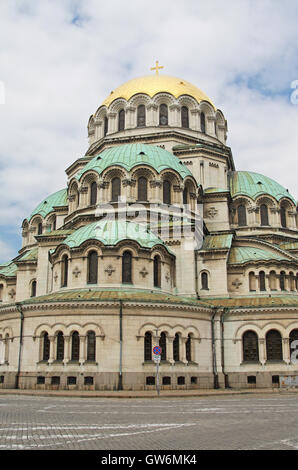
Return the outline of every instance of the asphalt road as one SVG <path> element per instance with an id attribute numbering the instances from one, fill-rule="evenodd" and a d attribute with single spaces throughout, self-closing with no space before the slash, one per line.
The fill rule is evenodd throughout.
<path id="1" fill-rule="evenodd" d="M 0 451 L 9 449 L 22 450 L 145 450 L 249 450 L 258 449 L 279 450 L 298 450 L 298 394 L 271 395 L 192 398 L 119 399 L 99 398 L 68 398 L 19 396 L 9 395 L 0 397 Z"/>

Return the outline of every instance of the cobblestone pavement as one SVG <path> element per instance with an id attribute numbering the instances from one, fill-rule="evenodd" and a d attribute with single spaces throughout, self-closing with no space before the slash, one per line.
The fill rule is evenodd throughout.
<path id="1" fill-rule="evenodd" d="M 0 450 L 14 449 L 49 450 L 59 449 L 72 450 L 186 450 L 232 449 L 298 449 L 298 395 L 284 394 L 280 396 L 271 395 L 191 398 L 130 399 L 37 397 L 8 395 L 0 397 Z"/>

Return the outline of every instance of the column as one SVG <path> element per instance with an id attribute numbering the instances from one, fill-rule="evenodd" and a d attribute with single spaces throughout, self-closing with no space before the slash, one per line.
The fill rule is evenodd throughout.
<path id="1" fill-rule="evenodd" d="M 290 364 L 291 360 L 291 356 L 290 343 L 289 338 L 283 338 L 283 360 L 288 364 Z"/>
<path id="2" fill-rule="evenodd" d="M 64 358 L 63 363 L 66 364 L 70 361 L 70 336 L 64 336 Z"/>
<path id="3" fill-rule="evenodd" d="M 81 336 L 81 335 L 79 336 L 80 342 L 80 353 L 79 362 L 82 366 L 86 360 L 87 355 L 86 352 L 86 336 Z"/>
<path id="4" fill-rule="evenodd" d="M 173 345 L 174 337 L 167 336 L 166 338 L 167 344 L 167 360 L 172 364 L 174 363 L 173 356 Z"/>
<path id="5" fill-rule="evenodd" d="M 49 336 L 50 346 L 49 360 L 49 364 L 53 363 L 55 359 L 55 336 Z"/>

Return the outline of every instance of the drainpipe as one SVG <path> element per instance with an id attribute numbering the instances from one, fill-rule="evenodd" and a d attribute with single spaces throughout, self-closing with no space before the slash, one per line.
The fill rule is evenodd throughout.
<path id="1" fill-rule="evenodd" d="M 220 317 L 221 333 L 221 358 L 222 368 L 222 372 L 224 376 L 224 380 L 225 388 L 230 388 L 229 383 L 228 376 L 225 372 L 225 363 L 224 344 L 224 321 L 226 316 L 229 312 L 229 310 L 228 308 L 224 308 L 222 312 Z"/>
<path id="2" fill-rule="evenodd" d="M 217 308 L 214 308 L 214 312 L 211 319 L 211 324 L 212 344 L 212 359 L 213 365 L 214 385 L 214 389 L 219 389 L 219 385 L 217 369 L 216 347 L 215 340 L 215 317 L 217 313 Z"/>
<path id="3" fill-rule="evenodd" d="M 123 337 L 123 321 L 122 304 L 122 300 L 119 300 L 120 307 L 119 310 L 119 318 L 120 338 L 120 354 L 119 373 L 118 390 L 123 390 L 122 373 L 122 357 Z"/>
<path id="4" fill-rule="evenodd" d="M 19 387 L 19 379 L 21 368 L 21 356 L 23 341 L 23 328 L 24 316 L 21 304 L 17 303 L 16 302 L 16 307 L 18 311 L 20 314 L 20 339 L 19 346 L 18 365 L 16 377 L 15 386 L 16 389 L 20 388 Z"/>

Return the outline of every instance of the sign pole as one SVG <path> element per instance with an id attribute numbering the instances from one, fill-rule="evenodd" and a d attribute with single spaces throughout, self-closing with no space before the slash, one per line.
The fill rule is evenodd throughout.
<path id="1" fill-rule="evenodd" d="M 160 395 L 160 391 L 159 374 L 159 365 L 161 358 L 161 350 L 160 346 L 155 346 L 153 349 L 154 356 L 154 360 L 156 364 L 156 387 L 158 396 Z M 158 336 L 158 328 L 156 331 L 156 339 Z"/>

